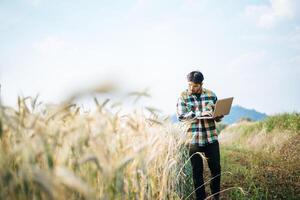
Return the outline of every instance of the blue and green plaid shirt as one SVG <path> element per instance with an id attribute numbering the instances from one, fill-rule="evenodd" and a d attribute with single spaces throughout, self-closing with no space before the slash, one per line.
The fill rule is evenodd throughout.
<path id="1" fill-rule="evenodd" d="M 211 91 L 207 89 L 203 88 L 201 94 L 192 94 L 187 90 L 181 93 L 180 97 L 178 98 L 177 107 L 177 116 L 179 121 L 183 122 L 185 121 L 189 122 L 187 132 L 191 133 L 192 139 L 191 144 L 197 144 L 200 146 L 204 146 L 210 143 L 212 143 L 218 140 L 218 132 L 216 128 L 216 124 L 214 119 L 202 119 L 190 120 L 195 116 L 201 116 L 203 111 L 213 113 L 215 104 L 217 100 L 217 96 Z"/>

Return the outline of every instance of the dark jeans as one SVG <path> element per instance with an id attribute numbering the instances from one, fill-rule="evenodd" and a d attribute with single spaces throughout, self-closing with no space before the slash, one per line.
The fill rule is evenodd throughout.
<path id="1" fill-rule="evenodd" d="M 206 198 L 204 182 L 203 177 L 203 161 L 202 157 L 198 154 L 194 154 L 194 153 L 199 152 L 203 152 L 206 158 L 207 158 L 207 162 L 211 173 L 211 178 L 215 177 L 210 182 L 210 187 L 212 194 L 219 192 L 220 190 L 221 173 L 220 158 L 219 144 L 218 141 L 203 147 L 201 147 L 197 145 L 194 145 L 190 144 L 189 149 L 189 155 L 192 156 L 191 159 L 192 168 L 193 172 L 193 180 L 195 189 L 196 197 L 197 200 L 201 200 Z M 214 196 L 213 197 L 212 199 L 219 199 L 219 194 Z"/>

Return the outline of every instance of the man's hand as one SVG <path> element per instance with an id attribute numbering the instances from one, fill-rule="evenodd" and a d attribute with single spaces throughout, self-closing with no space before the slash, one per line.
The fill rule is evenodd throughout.
<path id="1" fill-rule="evenodd" d="M 200 114 L 202 115 L 198 117 L 208 117 L 212 116 L 212 112 L 210 111 L 204 111 Z"/>
<path id="2" fill-rule="evenodd" d="M 214 119 L 216 122 L 220 122 L 224 116 L 223 115 L 221 116 L 215 117 Z"/>

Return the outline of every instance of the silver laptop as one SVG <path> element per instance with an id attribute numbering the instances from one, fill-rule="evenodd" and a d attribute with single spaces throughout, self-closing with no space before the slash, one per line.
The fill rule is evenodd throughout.
<path id="1" fill-rule="evenodd" d="M 197 117 L 197 119 L 212 119 L 221 116 L 228 115 L 230 112 L 231 106 L 233 101 L 233 97 L 229 97 L 231 98 L 226 98 L 218 100 L 217 100 L 214 111 L 212 116 L 205 116 Z"/>

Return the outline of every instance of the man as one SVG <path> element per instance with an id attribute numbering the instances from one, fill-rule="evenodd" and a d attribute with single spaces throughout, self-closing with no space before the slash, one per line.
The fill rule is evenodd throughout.
<path id="1" fill-rule="evenodd" d="M 220 191 L 221 170 L 220 161 L 220 155 L 218 139 L 218 135 L 215 122 L 221 121 L 221 117 L 213 119 L 197 119 L 197 117 L 204 116 L 212 116 L 217 98 L 215 94 L 211 91 L 202 87 L 204 78 L 202 73 L 199 71 L 192 71 L 187 76 L 188 84 L 188 88 L 186 91 L 182 92 L 178 100 L 177 107 L 177 116 L 180 122 L 186 121 L 189 122 L 189 127 L 187 131 L 192 136 L 192 140 L 189 146 L 189 154 L 191 158 L 191 162 L 193 173 L 193 179 L 195 190 L 197 200 L 201 200 L 206 198 L 203 176 L 203 161 L 199 152 L 203 152 L 207 159 L 208 165 L 211 173 L 212 179 L 210 183 L 210 188 L 214 199 L 219 199 L 219 194 L 215 194 Z"/>

